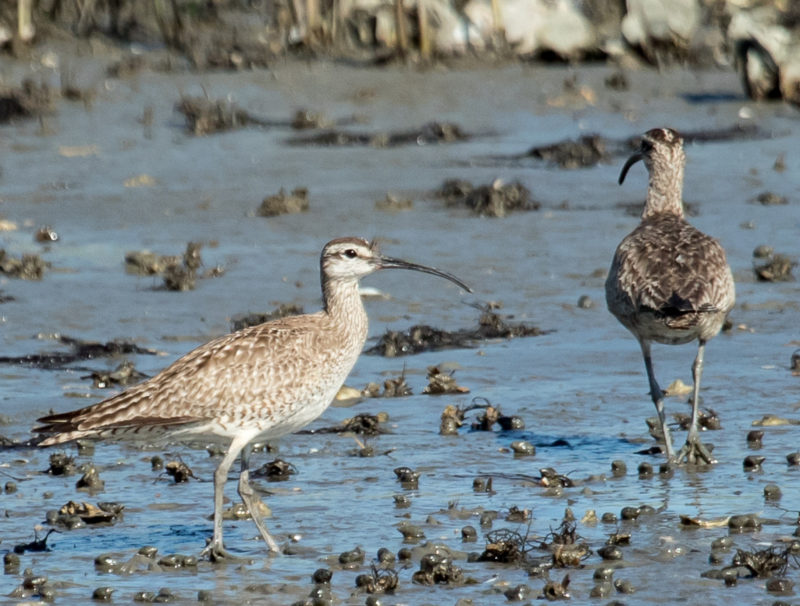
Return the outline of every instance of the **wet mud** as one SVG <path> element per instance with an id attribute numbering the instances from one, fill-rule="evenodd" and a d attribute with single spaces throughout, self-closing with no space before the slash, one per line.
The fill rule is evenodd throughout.
<path id="1" fill-rule="evenodd" d="M 75 87 L 96 83 L 90 105 L 57 100 L 51 114 L 4 124 L 1 141 L 1 216 L 19 227 L 2 232 L 3 246 L 14 258 L 37 253 L 50 264 L 40 281 L 3 278 L 2 467 L 4 598 L 13 603 L 35 600 L 82 603 L 91 600 L 192 602 L 482 604 L 549 599 L 583 603 L 792 603 L 797 600 L 799 363 L 796 282 L 759 280 L 753 266 L 778 255 L 797 258 L 797 119 L 787 106 L 749 103 L 730 73 L 626 70 L 627 87 L 605 85 L 618 68 L 551 66 L 414 73 L 402 68 L 364 72 L 340 65 L 291 65 L 268 72 L 196 74 L 152 71 L 152 55 L 131 74 L 108 81 L 107 63 L 75 66 Z M 28 441 L 35 418 L 96 401 L 144 375 L 151 376 L 194 347 L 231 329 L 319 307 L 318 248 L 331 237 L 352 234 L 385 237 L 399 256 L 454 272 L 476 288 L 474 297 L 410 272 L 386 272 L 367 281 L 371 355 L 362 356 L 349 379 L 357 395 L 337 402 L 303 431 L 258 448 L 251 457 L 251 476 L 282 554 L 269 558 L 231 486 L 226 494 L 226 541 L 244 561 L 230 566 L 199 558 L 211 530 L 213 472 L 224 451 L 217 445 L 150 447 L 116 441 L 41 450 Z M 634 134 L 664 123 L 693 134 L 687 147 L 686 194 L 696 224 L 724 243 L 738 286 L 730 328 L 707 346 L 702 394 L 704 441 L 713 440 L 716 465 L 667 466 L 645 420 L 654 414 L 637 345 L 604 309 L 603 281 L 616 243 L 636 225 L 646 184 L 644 174 L 631 173 L 631 191 L 617 187 L 620 164 Z M 332 128 L 367 138 L 344 146 L 287 145 L 287 125 L 237 129 L 202 138 L 184 131 L 183 115 L 174 112 L 176 85 L 183 94 L 228 99 L 254 116 L 292 116 L 299 106 L 330 116 L 369 114 L 369 129 Z M 503 221 L 475 217 L 462 206 L 420 202 L 399 213 L 375 207 L 390 190 L 401 199 L 423 200 L 450 178 L 474 184 L 519 183 L 540 205 L 538 212 L 510 212 Z M 124 272 L 126 251 L 172 251 L 176 266 L 196 275 L 194 290 L 168 291 L 160 270 L 137 279 Z M 289 175 L 315 195 L 306 212 L 253 217 L 266 192 L 277 192 Z M 419 133 L 432 119 L 480 135 L 444 146 L 408 137 L 393 147 L 369 144 L 374 133 Z M 691 382 L 692 347 L 654 348 L 654 361 L 662 383 Z M 216 280 L 199 280 L 207 269 L 186 242 L 216 242 L 213 253 L 227 271 Z M 678 388 L 666 397 L 667 412 L 678 440 L 690 409 Z M 567 72 L 596 93 L 594 105 L 563 96 Z M 58 240 L 35 241 L 38 228 L 57 227 Z M 308 116 L 311 137 L 332 126 Z M 151 185 L 126 181 L 142 173 L 154 176 Z M 755 260 L 752 250 L 766 243 L 773 251 Z"/>

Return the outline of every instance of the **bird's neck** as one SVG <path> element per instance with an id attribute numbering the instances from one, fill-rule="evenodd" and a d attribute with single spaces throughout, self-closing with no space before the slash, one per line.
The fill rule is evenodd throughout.
<path id="1" fill-rule="evenodd" d="M 646 201 L 642 216 L 643 220 L 659 214 L 673 214 L 683 219 L 684 213 L 682 197 L 683 181 L 683 166 L 661 170 L 653 170 L 650 175 Z"/>
<path id="2" fill-rule="evenodd" d="M 347 328 L 348 334 L 356 336 L 360 340 L 365 341 L 368 327 L 368 319 L 359 293 L 358 280 L 324 281 L 322 285 L 323 297 L 323 310 L 335 323 Z"/>

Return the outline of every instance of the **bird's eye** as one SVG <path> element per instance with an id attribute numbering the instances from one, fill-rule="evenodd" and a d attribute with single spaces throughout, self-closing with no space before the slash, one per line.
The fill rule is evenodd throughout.
<path id="1" fill-rule="evenodd" d="M 344 255 L 348 258 L 352 259 L 358 257 L 357 252 L 353 249 L 347 249 L 344 253 Z"/>
<path id="2" fill-rule="evenodd" d="M 642 151 L 647 152 L 651 150 L 652 150 L 653 146 L 652 142 L 646 139 L 642 139 L 641 147 Z"/>

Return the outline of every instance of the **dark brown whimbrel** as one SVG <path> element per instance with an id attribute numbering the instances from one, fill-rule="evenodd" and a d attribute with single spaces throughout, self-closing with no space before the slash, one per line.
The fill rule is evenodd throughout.
<path id="1" fill-rule="evenodd" d="M 650 129 L 642 138 L 641 148 L 629 158 L 623 167 L 619 179 L 621 185 L 629 169 L 636 161 L 643 160 L 649 174 L 648 190 L 640 225 L 621 242 L 616 251 L 605 286 L 608 310 L 639 340 L 649 381 L 651 396 L 656 408 L 668 458 L 672 462 L 715 462 L 709 451 L 701 442 L 698 435 L 698 396 L 706 342 L 718 334 L 735 300 L 734 283 L 724 250 L 719 242 L 691 226 L 684 218 L 682 195 L 685 160 L 682 137 L 671 128 Z M 693 366 L 692 417 L 686 443 L 676 456 L 673 449 L 663 407 L 663 394 L 654 375 L 651 357 L 651 342 L 683 344 L 698 340 L 698 351 Z"/>
<path id="2" fill-rule="evenodd" d="M 320 256 L 323 309 L 313 314 L 282 318 L 217 338 L 190 352 L 152 378 L 106 400 L 81 409 L 40 418 L 36 432 L 49 435 L 41 442 L 42 446 L 58 444 L 84 437 L 106 439 L 124 438 L 150 441 L 206 439 L 229 442 L 229 447 L 214 475 L 214 537 L 205 552 L 211 559 L 228 556 L 223 546 L 222 531 L 223 490 L 231 465 L 241 453 L 241 472 L 237 490 L 270 550 L 278 552 L 278 546 L 268 532 L 258 512 L 256 495 L 249 482 L 248 461 L 252 441 L 273 439 L 298 430 L 319 416 L 329 405 L 356 362 L 367 338 L 368 320 L 358 290 L 359 279 L 379 270 L 395 268 L 425 272 L 445 278 L 470 291 L 458 278 L 436 269 L 381 255 L 375 244 L 359 238 L 340 238 L 326 244 Z"/>

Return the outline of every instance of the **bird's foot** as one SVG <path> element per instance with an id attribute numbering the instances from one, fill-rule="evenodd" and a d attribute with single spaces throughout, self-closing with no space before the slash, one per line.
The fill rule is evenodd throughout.
<path id="1" fill-rule="evenodd" d="M 705 464 L 714 464 L 718 462 L 712 455 L 710 449 L 703 444 L 698 437 L 691 437 L 690 435 L 684 445 L 671 462 L 679 465 L 685 463 L 690 465 Z"/>
<path id="2" fill-rule="evenodd" d="M 221 543 L 217 543 L 212 540 L 207 545 L 201 553 L 201 557 L 206 558 L 212 563 L 229 562 L 240 562 L 247 559 L 235 555 L 226 550 Z"/>

